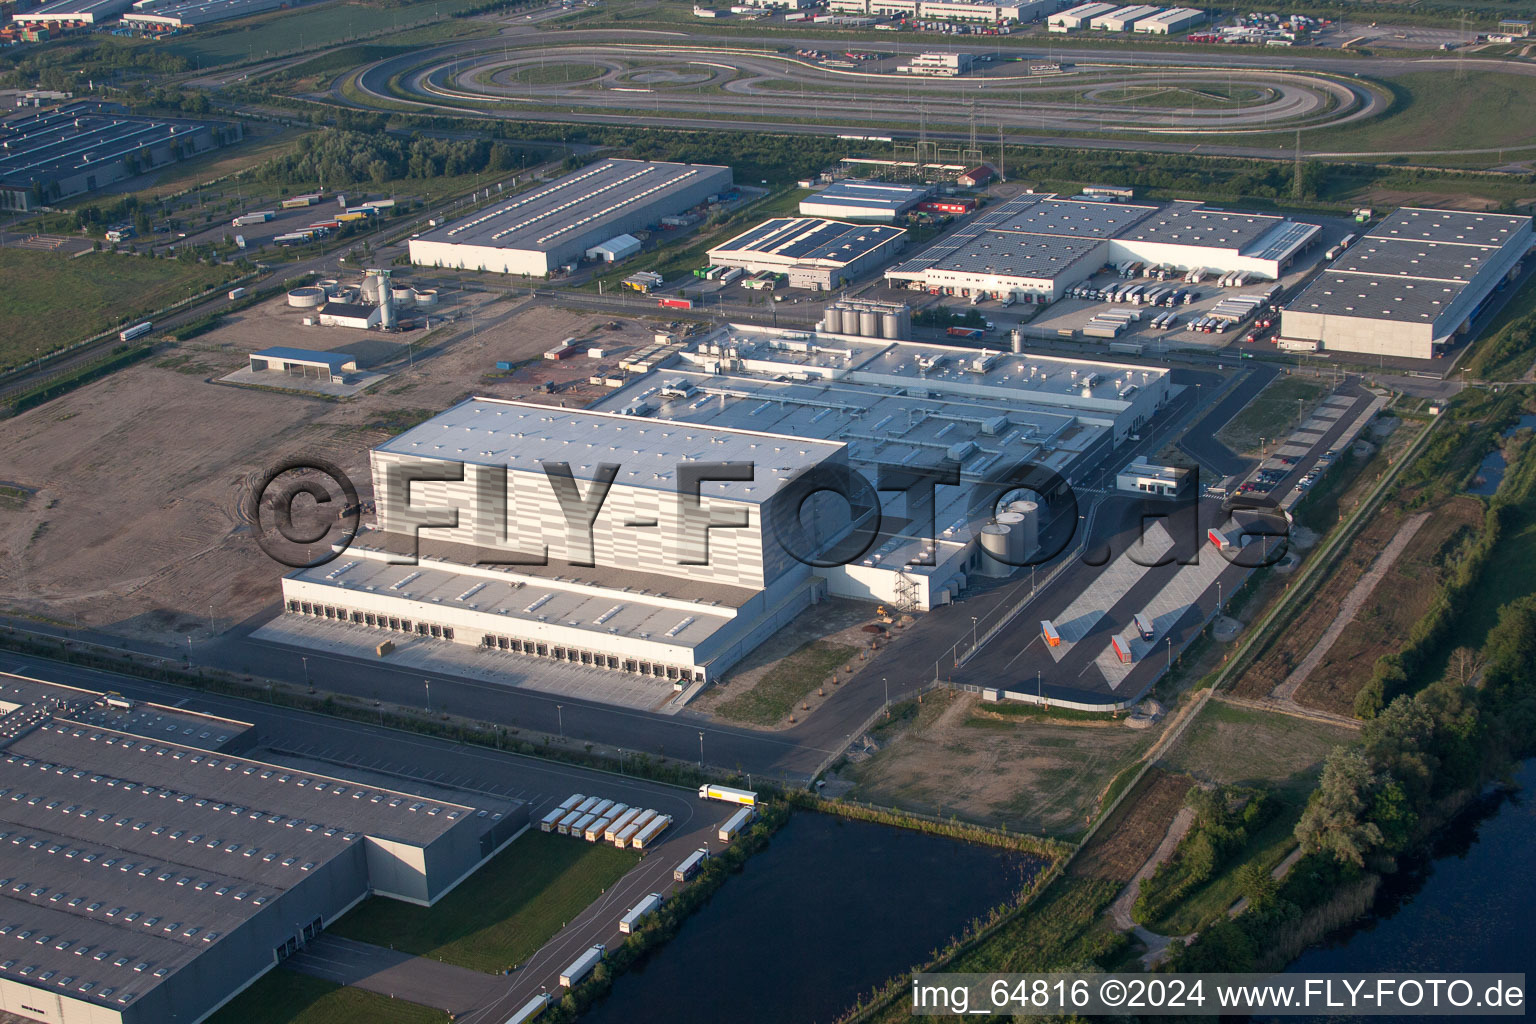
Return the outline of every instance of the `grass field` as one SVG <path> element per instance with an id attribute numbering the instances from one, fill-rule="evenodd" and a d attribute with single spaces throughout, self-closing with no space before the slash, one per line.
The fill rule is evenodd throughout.
<path id="1" fill-rule="evenodd" d="M 514 77 L 517 81 L 527 84 L 551 84 L 573 82 L 580 82 L 596 78 L 605 73 L 606 69 L 596 64 L 564 61 L 544 65 L 523 67 L 517 70 Z"/>
<path id="2" fill-rule="evenodd" d="M 400 7 L 384 8 L 335 1 L 262 15 L 205 33 L 201 31 L 154 45 L 166 52 L 188 58 L 203 69 L 230 62 L 278 56 L 415 25 L 423 21 L 448 16 L 477 5 L 483 0 L 437 0 Z M 395 33 L 386 32 L 384 39 Z"/>
<path id="3" fill-rule="evenodd" d="M 1248 862 L 1257 863 L 1267 871 L 1272 870 L 1297 844 L 1292 832 L 1304 806 L 1300 803 L 1288 803 L 1278 811 L 1275 817 L 1249 839 L 1241 853 L 1233 857 L 1223 870 L 1179 901 L 1164 915 L 1149 922 L 1147 926 L 1156 933 L 1168 935 L 1185 935 L 1204 927 L 1226 913 L 1242 895 L 1237 869 Z"/>
<path id="4" fill-rule="evenodd" d="M 87 337 L 233 277 L 237 273 L 232 268 L 102 253 L 73 258 L 61 254 L 8 247 L 0 250 L 0 280 L 5 281 L 4 298 L 0 303 L 0 370 L 8 369 Z"/>
<path id="5" fill-rule="evenodd" d="M 208 1024 L 445 1024 L 451 1019 L 446 1012 L 355 988 L 345 987 L 280 967 L 268 973 L 209 1019 Z"/>
<path id="6" fill-rule="evenodd" d="M 1130 880 L 1162 842 L 1175 815 L 1183 805 L 1192 781 L 1188 776 L 1152 767 L 1139 781 L 1135 790 L 1123 799 L 1110 819 L 1101 824 L 1088 844 L 1072 862 L 1069 871 L 1073 876 L 1105 879 L 1122 886 Z"/>
<path id="7" fill-rule="evenodd" d="M 1464 80 L 1454 80 L 1451 74 L 1423 72 L 1404 74 L 1383 81 L 1394 93 L 1393 109 L 1378 120 L 1306 133 L 1305 146 L 1312 150 L 1351 152 L 1384 152 L 1429 150 L 1460 151 L 1515 146 L 1531 147 L 1536 139 L 1536 78 L 1499 72 L 1468 71 Z M 1488 154 L 1488 161 L 1493 161 L 1497 154 Z M 1525 156 L 1536 151 L 1527 148 Z"/>
<path id="8" fill-rule="evenodd" d="M 639 854 L 602 843 L 591 844 L 558 834 L 529 831 L 430 909 L 373 896 L 330 928 L 335 935 L 371 942 L 387 936 L 394 948 L 489 973 L 497 973 L 523 962 L 570 920 L 638 862 Z"/>
<path id="9" fill-rule="evenodd" d="M 1308 409 L 1327 389 L 1326 385 L 1308 378 L 1281 375 L 1274 380 L 1217 433 L 1217 438 L 1239 453 L 1249 452 L 1258 448 L 1262 442 L 1266 444 L 1289 432 L 1300 420 L 1302 411 Z"/>
<path id="10" fill-rule="evenodd" d="M 838 669 L 859 654 L 856 647 L 819 640 L 807 644 L 785 658 L 751 688 L 720 703 L 715 709 L 715 713 L 726 719 L 760 725 L 775 725 L 794 708 L 797 701 L 826 680 Z"/>
<path id="11" fill-rule="evenodd" d="M 1169 768 L 1217 784 L 1267 786 L 1301 799 L 1313 787 L 1324 759 L 1333 747 L 1351 742 L 1358 734 L 1347 728 L 1273 712 L 1250 709 L 1211 700 L 1188 729 L 1177 746 L 1163 761 Z"/>

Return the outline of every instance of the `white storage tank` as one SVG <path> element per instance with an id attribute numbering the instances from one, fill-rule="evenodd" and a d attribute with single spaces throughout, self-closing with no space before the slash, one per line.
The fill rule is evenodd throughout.
<path id="1" fill-rule="evenodd" d="M 288 306 L 296 308 L 317 308 L 324 304 L 327 298 L 326 292 L 320 287 L 307 286 L 294 289 L 287 293 Z"/>
<path id="2" fill-rule="evenodd" d="M 1012 352 L 1016 354 L 1022 354 L 1024 351 L 1024 336 L 1022 330 L 1018 329 L 1010 331 Z"/>
<path id="3" fill-rule="evenodd" d="M 333 296 L 338 292 L 341 286 L 339 280 L 335 279 L 323 279 L 317 282 L 317 286 L 324 290 L 325 293 L 328 297 Z"/>
<path id="4" fill-rule="evenodd" d="M 824 329 L 826 333 L 843 334 L 843 311 L 838 307 L 834 306 L 826 308 L 824 319 Z"/>
<path id="5" fill-rule="evenodd" d="M 978 571 L 983 576 L 998 578 L 1009 576 L 1015 567 L 1008 564 L 1010 542 L 1009 535 L 1011 531 L 1007 526 L 995 522 L 982 526 L 979 539 L 980 559 Z"/>
<path id="6" fill-rule="evenodd" d="M 394 304 L 398 306 L 411 304 L 413 297 L 413 291 L 410 287 L 402 286 L 393 286 L 391 289 L 391 296 Z"/>
<path id="7" fill-rule="evenodd" d="M 1009 532 L 1008 536 L 1009 542 L 1008 549 L 1010 567 L 1022 565 L 1028 553 L 1025 544 L 1025 534 L 1024 530 L 1025 516 L 1019 512 L 1005 511 L 997 516 L 997 524 L 1008 527 Z"/>
<path id="8" fill-rule="evenodd" d="M 1039 504 L 1031 500 L 1019 500 L 1009 503 L 1008 512 L 1020 515 L 1023 521 L 1018 528 L 1022 534 L 1019 543 L 1027 558 L 1033 556 L 1038 549 L 1041 513 Z"/>
<path id="9" fill-rule="evenodd" d="M 434 289 L 415 289 L 412 293 L 412 298 L 416 305 L 421 306 L 432 306 L 437 304 L 438 300 L 438 292 Z"/>

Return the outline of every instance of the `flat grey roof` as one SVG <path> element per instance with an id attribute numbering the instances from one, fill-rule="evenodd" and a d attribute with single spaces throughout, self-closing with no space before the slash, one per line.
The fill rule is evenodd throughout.
<path id="1" fill-rule="evenodd" d="M 1368 235 L 1351 245 L 1330 267 L 1331 271 L 1364 274 L 1385 277 L 1404 277 L 1464 283 L 1471 280 L 1489 260 L 1498 256 L 1498 249 L 1478 245 L 1386 239 Z"/>
<path id="2" fill-rule="evenodd" d="M 904 235 L 905 229 L 888 225 L 854 224 L 820 218 L 772 218 L 709 250 L 710 259 L 723 258 L 749 259 L 754 256 L 775 257 L 793 263 L 843 265 L 851 264 L 883 245 Z"/>
<path id="3" fill-rule="evenodd" d="M 1510 215 L 1416 208 L 1402 208 L 1394 212 L 1369 231 L 1365 237 L 1376 237 L 1501 247 L 1533 222 L 1531 217 Z"/>
<path id="4" fill-rule="evenodd" d="M 169 2 L 152 3 L 136 9 L 125 17 L 129 20 L 164 20 L 186 25 L 207 24 L 263 12 L 281 6 L 286 0 L 173 0 Z"/>
<path id="5" fill-rule="evenodd" d="M 1040 201 L 1016 206 L 1014 201 L 1003 204 L 994 216 L 988 218 L 987 228 L 997 231 L 1034 233 L 1074 238 L 1104 239 L 1125 235 L 1128 229 L 1142 222 L 1158 211 L 1158 207 L 1051 197 L 1031 197 Z"/>
<path id="6" fill-rule="evenodd" d="M 117 112 L 101 104 L 78 102 L 60 108 L 12 116 L 0 122 L 0 182 L 16 187 L 30 187 L 33 181 L 45 181 L 70 173 L 80 173 L 174 138 L 209 132 L 217 122 L 141 117 Z"/>
<path id="7" fill-rule="evenodd" d="M 585 232 L 600 224 L 666 199 L 711 178 L 722 177 L 721 187 L 729 183 L 730 169 L 724 166 L 615 159 L 608 159 L 519 194 L 469 218 L 428 231 L 420 236 L 428 241 L 546 252 L 557 247 L 575 232 Z"/>
<path id="8" fill-rule="evenodd" d="M 919 272 L 932 269 L 966 273 L 990 273 L 1026 278 L 1052 279 L 1084 259 L 1098 253 L 1104 240 L 1092 238 L 1064 238 L 1052 236 L 983 232 L 979 235 L 951 240 L 952 244 L 932 247 L 912 259 L 899 263 L 890 273 Z"/>
<path id="9" fill-rule="evenodd" d="M 371 835 L 422 845 L 476 817 L 475 809 L 68 720 L 51 720 L 10 741 L 0 755 L 0 976 L 115 1008 L 126 1005 L 168 977 L 321 866 Z"/>
<path id="10" fill-rule="evenodd" d="M 930 194 L 930 188 L 873 181 L 846 179 L 835 182 L 826 188 L 807 197 L 801 201 L 802 206 L 821 204 L 845 206 L 852 211 L 872 211 L 896 214 L 908 209 Z"/>
<path id="11" fill-rule="evenodd" d="M 335 372 L 354 361 L 354 357 L 334 352 L 309 350 L 289 347 L 274 347 L 251 353 L 252 357 L 316 365 L 323 365 Z M 323 311 L 335 313 L 342 312 L 336 307 L 355 308 L 339 303 L 332 303 L 327 305 Z M 367 316 L 371 307 L 359 306 L 360 313 L 348 313 L 344 315 Z"/>
<path id="12" fill-rule="evenodd" d="M 471 398 L 377 447 L 379 452 L 484 465 L 504 465 L 513 471 L 543 474 L 542 461 L 567 462 L 576 480 L 592 481 L 599 463 L 616 463 L 620 467 L 614 483 L 675 492 L 678 465 L 686 461 L 748 461 L 756 465 L 756 478 L 751 482 L 709 481 L 702 485 L 702 495 L 758 504 L 768 501 L 781 485 L 804 469 L 837 455 L 842 444 L 747 430 L 701 430 L 686 425 L 636 416 L 554 407 L 486 398 Z"/>
<path id="13" fill-rule="evenodd" d="M 693 648 L 733 620 L 735 608 L 722 604 L 717 611 L 703 602 L 682 606 L 661 596 L 606 588 L 601 583 L 581 584 L 521 574 L 512 566 L 507 573 L 427 564 L 401 565 L 371 558 L 349 559 L 344 574 L 334 577 L 335 564 L 295 571 L 291 578 L 338 589 L 337 601 L 346 601 L 346 595 L 361 592 L 440 605 L 448 613 L 474 612 L 535 627 L 544 622 L 592 632 L 594 643 L 616 635 Z"/>
<path id="14" fill-rule="evenodd" d="M 1160 242 L 1196 246 L 1231 249 L 1241 251 L 1251 246 L 1283 221 L 1281 217 L 1261 214 L 1232 212 L 1206 208 L 1196 203 L 1175 203 L 1145 218 L 1117 236 L 1128 241 Z"/>
<path id="15" fill-rule="evenodd" d="M 1351 316 L 1390 321 L 1432 324 L 1449 306 L 1466 285 L 1458 282 L 1384 278 L 1375 276 L 1327 271 L 1320 275 L 1285 307 L 1290 311 Z"/>
<path id="16" fill-rule="evenodd" d="M 35 9 L 17 15 L 17 20 L 39 20 L 50 17 L 65 21 L 72 15 L 90 15 L 94 18 L 102 18 L 128 10 L 134 0 L 54 0 Z"/>

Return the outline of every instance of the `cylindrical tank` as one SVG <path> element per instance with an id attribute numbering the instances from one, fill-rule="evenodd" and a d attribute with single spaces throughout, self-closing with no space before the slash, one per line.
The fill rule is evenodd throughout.
<path id="1" fill-rule="evenodd" d="M 326 296 L 334 296 L 340 288 L 340 282 L 336 279 L 323 279 L 316 282 L 317 286 L 324 290 Z"/>
<path id="2" fill-rule="evenodd" d="M 1025 537 L 1024 528 L 1025 516 L 1017 512 L 1008 511 L 998 514 L 997 519 L 998 525 L 1008 526 L 1009 553 L 1009 564 L 1014 567 L 1022 565 L 1028 553 L 1024 543 Z"/>
<path id="3" fill-rule="evenodd" d="M 1008 527 L 994 522 L 981 527 L 979 541 L 981 558 L 978 571 L 984 576 L 995 578 L 1006 577 L 1013 572 L 1014 566 L 1008 564 L 1010 542 L 1009 537 L 1010 531 Z"/>
<path id="4" fill-rule="evenodd" d="M 1011 330 L 1011 342 L 1012 352 L 1016 354 L 1022 354 L 1024 351 L 1024 336 L 1022 330 L 1018 329 Z"/>
<path id="5" fill-rule="evenodd" d="M 408 305 L 412 302 L 413 292 L 411 288 L 406 286 L 393 286 L 391 289 L 391 297 L 393 301 L 397 306 Z"/>
<path id="6" fill-rule="evenodd" d="M 377 303 L 379 299 L 379 281 L 373 274 L 363 276 L 359 289 L 361 301 L 365 303 Z"/>
<path id="7" fill-rule="evenodd" d="M 412 292 L 414 303 L 419 306 L 432 306 L 438 303 L 438 292 L 434 289 L 417 289 Z"/>
<path id="8" fill-rule="evenodd" d="M 900 332 L 899 337 L 904 340 L 911 339 L 912 315 L 910 306 L 903 304 L 899 315 L 900 319 Z"/>
<path id="9" fill-rule="evenodd" d="M 843 323 L 842 310 L 835 306 L 825 309 L 824 322 L 824 329 L 827 333 L 836 334 L 843 334 Z"/>
<path id="10" fill-rule="evenodd" d="M 327 296 L 324 290 L 318 287 L 301 287 L 292 290 L 286 294 L 289 307 L 302 308 L 315 308 L 324 304 Z"/>
<path id="11" fill-rule="evenodd" d="M 878 337 L 878 316 L 874 311 L 865 309 L 858 312 L 859 335 L 866 337 Z"/>
<path id="12" fill-rule="evenodd" d="M 1019 500 L 1009 503 L 1008 511 L 1022 517 L 1022 522 L 1019 528 L 1021 535 L 1019 543 L 1026 557 L 1032 556 L 1038 548 L 1041 513 L 1039 504 L 1031 500 Z"/>
<path id="13" fill-rule="evenodd" d="M 897 340 L 902 338 L 899 313 L 893 312 L 886 312 L 881 315 L 882 336 L 887 339 Z"/>

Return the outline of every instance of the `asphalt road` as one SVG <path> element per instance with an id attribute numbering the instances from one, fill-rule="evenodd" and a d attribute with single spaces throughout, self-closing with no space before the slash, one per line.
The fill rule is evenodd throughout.
<path id="1" fill-rule="evenodd" d="M 1266 364 L 1256 364 L 1249 369 L 1244 379 L 1233 388 L 1177 442 L 1179 449 L 1203 466 L 1209 467 L 1227 477 L 1245 472 L 1252 465 L 1251 461 L 1238 456 L 1216 438 L 1217 432 L 1254 399 L 1278 374 L 1278 370 Z"/>

